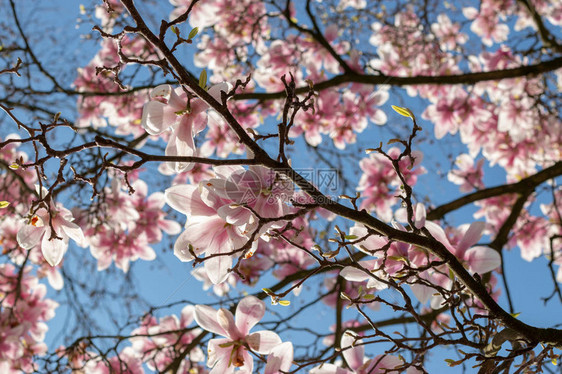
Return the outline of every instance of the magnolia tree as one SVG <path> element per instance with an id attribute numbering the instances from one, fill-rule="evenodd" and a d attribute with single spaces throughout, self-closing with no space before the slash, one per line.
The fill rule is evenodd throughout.
<path id="1" fill-rule="evenodd" d="M 418 373 L 442 371 L 451 365 L 469 372 L 555 372 L 562 345 L 561 312 L 562 254 L 562 97 L 562 2 L 542 0 L 486 0 L 465 2 L 354 0 L 170 0 L 170 4 L 158 1 L 106 0 L 54 9 L 58 4 L 2 0 L 0 130 L 0 372 L 169 373 Z M 150 291 L 140 283 L 154 274 L 174 273 L 186 282 L 175 285 L 155 277 Z M 523 290 L 521 278 L 539 283 Z"/>

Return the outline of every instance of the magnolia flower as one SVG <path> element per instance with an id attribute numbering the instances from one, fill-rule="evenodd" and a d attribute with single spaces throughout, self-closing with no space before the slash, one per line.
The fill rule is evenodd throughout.
<path id="1" fill-rule="evenodd" d="M 151 91 L 150 96 L 152 100 L 144 105 L 141 123 L 144 129 L 151 135 L 157 135 L 170 128 L 172 132 L 165 152 L 166 156 L 195 156 L 196 152 L 193 137 L 205 128 L 207 121 L 206 111 L 209 107 L 202 99 L 194 98 L 188 100 L 186 92 L 181 87 L 174 89 L 169 85 L 160 85 Z M 220 83 L 209 88 L 208 93 L 217 101 L 221 102 L 221 91 L 227 92 L 231 89 L 231 85 L 227 83 Z M 194 163 L 174 162 L 169 165 L 177 172 L 188 170 L 193 167 Z"/>
<path id="2" fill-rule="evenodd" d="M 270 354 L 275 347 L 281 344 L 281 340 L 277 334 L 271 331 L 261 331 L 249 333 L 250 329 L 262 319 L 265 313 L 265 303 L 253 296 L 247 296 L 238 303 L 235 317 L 226 309 L 222 308 L 218 310 L 205 305 L 197 305 L 195 309 L 195 319 L 198 325 L 208 331 L 226 338 L 211 339 L 208 344 L 208 360 L 207 365 L 212 368 L 210 374 L 224 374 L 233 373 L 237 367 L 241 369 L 237 373 L 253 374 L 253 359 L 249 350 L 262 354 Z M 285 367 L 285 360 L 281 360 L 279 367 Z"/>
<path id="3" fill-rule="evenodd" d="M 204 253 L 208 256 L 213 255 L 205 260 L 204 264 L 208 277 L 214 285 L 223 282 L 227 277 L 232 264 L 232 256 L 228 253 L 243 246 L 247 241 L 244 232 L 243 226 L 237 226 L 229 222 L 224 215 L 220 214 L 227 203 L 209 188 L 190 185 L 178 185 L 170 188 L 165 191 L 166 202 L 173 208 L 186 215 L 188 219 L 184 232 L 178 237 L 174 246 L 174 254 L 183 262 L 187 262 Z M 237 222 L 247 220 L 252 213 L 241 206 L 238 210 L 241 217 Z M 229 210 L 230 218 L 235 219 L 235 215 Z"/>
<path id="4" fill-rule="evenodd" d="M 46 261 L 52 266 L 58 265 L 62 259 L 68 247 L 69 238 L 73 238 L 80 246 L 84 240 L 84 236 L 80 227 L 72 222 L 74 218 L 71 212 L 59 204 L 56 205 L 51 203 L 50 212 L 44 208 L 40 208 L 30 220 L 27 225 L 22 226 L 17 235 L 18 244 L 25 249 L 31 249 L 41 242 L 41 250 Z"/>
<path id="5" fill-rule="evenodd" d="M 349 368 L 345 369 L 333 364 L 325 363 L 310 370 L 310 374 L 359 374 L 394 373 L 398 373 L 403 371 L 392 369 L 403 366 L 404 362 L 397 357 L 390 355 L 379 355 L 371 359 L 364 358 L 365 350 L 362 339 L 358 339 L 356 334 L 347 329 L 342 336 L 341 341 L 341 348 L 343 356 Z M 418 373 L 417 369 L 410 367 L 406 373 L 410 374 Z"/>
<path id="6" fill-rule="evenodd" d="M 482 235 L 486 224 L 483 222 L 473 222 L 466 230 L 462 238 L 455 246 L 451 245 L 444 230 L 439 226 L 433 222 L 427 220 L 426 227 L 431 234 L 462 262 L 466 264 L 471 273 L 483 274 L 491 271 L 497 268 L 501 265 L 501 258 L 498 252 L 491 248 L 483 246 L 472 246 L 478 242 Z"/>

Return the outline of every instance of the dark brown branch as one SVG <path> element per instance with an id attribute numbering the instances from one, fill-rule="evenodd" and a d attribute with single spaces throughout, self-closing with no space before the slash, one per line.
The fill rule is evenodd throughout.
<path id="1" fill-rule="evenodd" d="M 322 82 L 314 83 L 315 90 L 319 91 L 348 83 L 357 83 L 373 85 L 383 85 L 400 86 L 421 85 L 425 84 L 432 85 L 446 85 L 469 84 L 475 84 L 479 82 L 492 81 L 525 76 L 532 76 L 556 70 L 562 66 L 562 56 L 554 59 L 540 62 L 533 65 L 527 65 L 509 69 L 444 76 L 423 76 L 401 77 L 382 75 L 368 75 L 353 73 L 346 73 Z M 243 93 L 235 95 L 233 99 L 240 100 L 251 99 L 262 100 L 283 99 L 286 92 L 280 91 L 271 93 Z M 304 86 L 296 89 L 296 94 L 303 94 L 308 92 L 308 86 Z"/>
<path id="2" fill-rule="evenodd" d="M 516 183 L 493 187 L 480 190 L 461 197 L 455 200 L 440 206 L 430 211 L 427 215 L 428 220 L 437 220 L 442 218 L 447 214 L 473 202 L 489 198 L 506 194 L 523 194 L 533 190 L 538 186 L 548 180 L 556 177 L 562 175 L 562 160 L 553 165 Z"/>

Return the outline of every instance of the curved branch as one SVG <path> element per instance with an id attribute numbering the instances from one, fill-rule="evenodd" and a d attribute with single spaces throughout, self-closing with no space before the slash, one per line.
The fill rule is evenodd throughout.
<path id="1" fill-rule="evenodd" d="M 533 65 L 526 65 L 508 69 L 483 72 L 468 73 L 455 75 L 431 76 L 422 76 L 402 77 L 383 75 L 369 75 L 354 73 L 345 73 L 324 81 L 314 84 L 314 90 L 320 91 L 347 83 L 357 83 L 375 85 L 407 86 L 414 85 L 443 85 L 474 84 L 480 82 L 513 78 L 531 75 L 537 75 L 556 70 L 562 67 L 562 56 L 551 60 L 543 61 Z M 280 99 L 285 97 L 285 91 L 268 93 L 243 93 L 235 95 L 233 99 L 240 100 L 245 100 L 249 99 L 264 100 Z M 300 94 L 307 93 L 309 89 L 308 85 L 296 89 L 295 93 Z"/>
<path id="2" fill-rule="evenodd" d="M 553 165 L 516 183 L 493 187 L 480 190 L 461 197 L 455 200 L 440 206 L 430 211 L 427 215 L 427 219 L 432 220 L 437 220 L 442 218 L 448 213 L 456 210 L 464 206 L 474 202 L 496 196 L 513 193 L 520 194 L 524 194 L 535 189 L 536 187 L 550 179 L 562 175 L 562 160 Z"/>

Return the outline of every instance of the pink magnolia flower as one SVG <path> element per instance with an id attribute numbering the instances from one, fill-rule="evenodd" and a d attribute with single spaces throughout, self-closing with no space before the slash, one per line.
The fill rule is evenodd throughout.
<path id="1" fill-rule="evenodd" d="M 74 218 L 71 212 L 65 208 L 60 204 L 55 204 L 51 201 L 50 213 L 43 207 L 39 209 L 27 224 L 18 231 L 17 238 L 19 245 L 25 249 L 30 249 L 40 243 L 42 252 L 45 259 L 51 266 L 55 266 L 60 263 L 68 247 L 69 238 L 73 238 L 80 246 L 84 241 L 84 236 L 80 227 L 72 222 Z"/>
<path id="2" fill-rule="evenodd" d="M 207 117 L 205 111 L 210 107 L 199 98 L 193 98 L 188 101 L 187 95 L 181 87 L 174 90 L 171 85 L 160 85 L 151 91 L 150 96 L 152 100 L 144 105 L 141 124 L 150 135 L 157 135 L 170 128 L 172 132 L 165 152 L 166 156 L 195 156 L 196 152 L 193 137 L 204 129 L 207 122 Z M 217 101 L 221 102 L 221 91 L 228 92 L 231 87 L 228 83 L 220 83 L 209 88 L 208 93 Z M 175 162 L 169 164 L 177 172 L 187 170 L 193 167 L 194 163 Z"/>
<path id="3" fill-rule="evenodd" d="M 328 363 L 324 363 L 310 370 L 310 374 L 359 374 L 396 373 L 402 372 L 402 370 L 392 370 L 395 368 L 403 366 L 404 362 L 397 357 L 390 355 L 378 355 L 371 359 L 365 359 L 365 348 L 362 339 L 358 339 L 356 334 L 350 330 L 346 330 L 342 336 L 340 344 L 343 356 L 349 368 L 345 369 L 337 365 Z M 413 374 L 419 371 L 411 366 L 407 371 L 408 374 Z"/>
<path id="4" fill-rule="evenodd" d="M 492 271 L 501 265 L 501 259 L 499 253 L 491 248 L 483 246 L 474 246 L 481 237 L 486 226 L 486 223 L 480 221 L 474 222 L 468 227 L 462 229 L 463 237 L 454 245 L 451 244 L 445 232 L 440 226 L 433 222 L 427 221 L 424 225 L 434 237 L 435 239 L 444 244 L 447 249 L 468 266 L 470 272 L 482 274 Z"/>
<path id="5" fill-rule="evenodd" d="M 233 373 L 237 367 L 241 370 L 237 373 L 253 374 L 253 359 L 249 351 L 253 351 L 260 354 L 270 354 L 275 347 L 281 344 L 281 340 L 277 334 L 271 331 L 261 331 L 250 333 L 251 328 L 257 324 L 263 317 L 265 313 L 265 303 L 253 296 L 247 296 L 238 303 L 235 316 L 229 311 L 223 308 L 217 310 L 205 305 L 196 305 L 195 310 L 195 320 L 199 326 L 208 331 L 224 337 L 217 339 L 211 339 L 208 344 L 208 358 L 207 365 L 212 368 L 210 374 L 224 374 Z"/>
<path id="6" fill-rule="evenodd" d="M 47 322 L 55 316 L 55 309 L 59 306 L 56 302 L 45 297 L 48 291 L 44 284 L 39 284 L 37 277 L 32 274 L 32 268 L 28 266 L 18 271 L 14 265 L 9 264 L 0 264 L 0 373 L 30 373 L 38 370 L 34 362 L 34 358 L 47 352 L 47 346 L 43 340 L 48 329 Z"/>
<path id="7" fill-rule="evenodd" d="M 85 372 L 89 374 L 109 374 L 113 373 L 130 374 L 144 374 L 145 372 L 142 366 L 142 360 L 133 349 L 132 347 L 125 347 L 119 354 L 108 359 L 93 360 L 88 362 L 85 368 Z"/>
<path id="8" fill-rule="evenodd" d="M 162 209 L 165 204 L 165 195 L 161 192 L 154 192 L 149 197 L 147 184 L 141 180 L 137 180 L 132 185 L 136 192 L 132 197 L 132 203 L 134 207 L 138 212 L 139 218 L 134 221 L 134 225 L 133 235 L 137 235 L 146 234 L 147 243 L 159 243 L 162 239 L 162 231 L 169 235 L 178 235 L 181 231 L 181 226 L 175 221 L 165 219 L 166 214 Z"/>
<path id="9" fill-rule="evenodd" d="M 459 31 L 462 26 L 458 23 L 452 23 L 448 16 L 445 14 L 439 14 L 437 18 L 437 23 L 433 23 L 431 26 L 432 31 L 438 39 L 441 47 L 444 50 L 452 50 L 459 44 L 464 44 L 468 39 L 467 35 Z"/>
<path id="10" fill-rule="evenodd" d="M 475 8 L 471 7 L 463 8 L 463 13 L 465 17 L 473 21 L 470 28 L 472 32 L 473 32 L 481 37 L 483 43 L 490 48 L 494 43 L 499 43 L 506 40 L 509 33 L 509 27 L 505 24 L 499 22 L 499 18 L 496 9 L 490 6 L 485 6 L 479 11 Z"/>
<path id="11" fill-rule="evenodd" d="M 229 205 L 230 201 L 225 201 L 213 191 L 203 185 L 198 186 L 188 185 L 177 185 L 165 190 L 166 202 L 173 208 L 186 215 L 188 219 L 185 230 L 178 238 L 174 246 L 174 253 L 181 261 L 186 262 L 192 261 L 194 257 L 204 253 L 209 257 L 204 262 L 205 269 L 210 280 L 215 284 L 220 283 L 226 279 L 228 271 L 232 264 L 232 256 L 228 253 L 243 246 L 247 241 L 245 235 L 245 224 L 237 225 L 242 222 L 247 222 L 252 213 L 243 207 L 238 208 L 238 214 L 234 214 Z"/>
<path id="12" fill-rule="evenodd" d="M 455 161 L 455 164 L 459 169 L 451 170 L 448 174 L 448 180 L 460 186 L 460 192 L 470 192 L 476 188 L 479 189 L 485 187 L 482 181 L 483 175 L 483 170 L 484 158 L 480 159 L 475 166 L 474 160 L 469 154 L 460 154 Z"/>
<path id="13" fill-rule="evenodd" d="M 189 305 L 183 308 L 179 319 L 176 315 L 166 316 L 157 321 L 155 317 L 148 315 L 144 317 L 141 326 L 130 334 L 134 336 L 130 339 L 134 351 L 137 357 L 142 357 L 149 369 L 155 372 L 162 372 L 175 359 L 182 348 L 190 344 L 196 336 L 203 332 L 197 328 L 193 329 L 189 327 L 194 320 L 195 306 Z M 190 363 L 204 361 L 204 353 L 197 345 L 181 363 L 178 373 L 189 373 Z"/>

